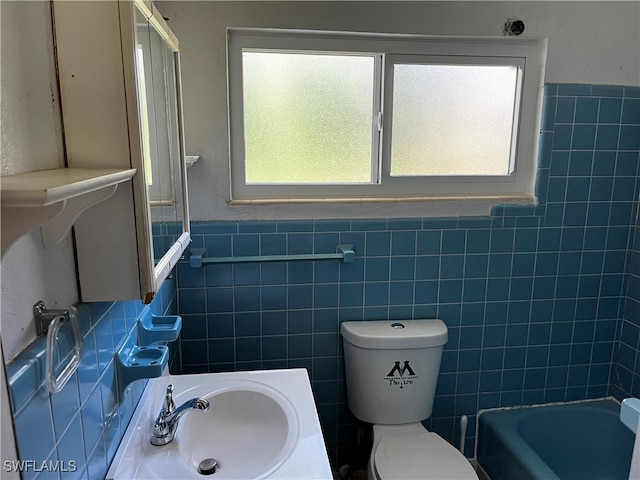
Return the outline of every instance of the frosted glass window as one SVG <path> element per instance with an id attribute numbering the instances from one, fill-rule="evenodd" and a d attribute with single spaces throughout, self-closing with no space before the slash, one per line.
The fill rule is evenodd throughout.
<path id="1" fill-rule="evenodd" d="M 491 197 L 530 201 L 534 194 L 545 42 L 534 39 L 470 39 L 412 35 L 257 28 L 228 28 L 228 79 L 231 204 L 353 203 L 428 200 L 477 197 L 480 202 Z"/>
<path id="2" fill-rule="evenodd" d="M 512 174 L 512 142 L 516 120 L 515 107 L 518 85 L 518 66 L 395 64 L 393 68 L 393 114 L 392 121 L 391 176 L 506 176 Z"/>
<path id="3" fill-rule="evenodd" d="M 374 104 L 374 56 L 368 56 L 308 53 L 278 53 L 259 51 L 244 51 L 242 55 L 245 161 L 245 184 L 343 184 L 370 183 L 372 178 L 372 124 Z"/>

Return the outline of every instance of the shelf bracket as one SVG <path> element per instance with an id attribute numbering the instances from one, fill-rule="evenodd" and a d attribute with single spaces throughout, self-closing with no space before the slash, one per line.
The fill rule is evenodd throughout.
<path id="1" fill-rule="evenodd" d="M 42 225 L 42 237 L 44 246 L 51 246 L 60 242 L 66 235 L 77 218 L 86 210 L 92 206 L 113 196 L 117 189 L 117 184 L 66 200 L 66 205 L 63 211 L 55 217 L 55 221 L 49 221 Z"/>
<path id="2" fill-rule="evenodd" d="M 64 202 L 60 202 L 43 207 L 14 207 L 2 206 L 2 223 L 1 252 L 2 257 L 12 244 L 35 226 L 48 222 L 58 216 L 64 209 Z"/>
<path id="3" fill-rule="evenodd" d="M 109 198 L 115 193 L 118 184 L 130 180 L 136 173 L 136 169 L 100 169 L 60 168 L 13 175 L 3 176 L 0 188 L 2 207 L 2 232 L 1 253 L 2 257 L 16 240 L 37 226 L 42 226 L 42 238 L 44 246 L 51 246 L 62 240 L 80 214 L 92 206 Z"/>

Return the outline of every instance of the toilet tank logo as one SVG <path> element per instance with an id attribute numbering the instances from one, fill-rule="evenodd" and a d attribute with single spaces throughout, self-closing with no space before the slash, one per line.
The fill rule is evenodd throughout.
<path id="1" fill-rule="evenodd" d="M 403 389 L 405 386 L 412 385 L 418 377 L 410 365 L 409 361 L 405 360 L 401 366 L 401 361 L 395 361 L 394 365 L 384 378 L 385 381 L 389 382 L 389 386 L 394 386 Z"/>

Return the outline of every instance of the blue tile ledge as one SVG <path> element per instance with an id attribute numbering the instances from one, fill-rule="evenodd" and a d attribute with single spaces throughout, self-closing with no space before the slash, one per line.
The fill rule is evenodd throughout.
<path id="1" fill-rule="evenodd" d="M 11 399 L 13 413 L 15 414 L 25 406 L 34 394 L 44 383 L 45 360 L 46 346 L 46 339 L 43 337 L 38 339 L 35 343 L 16 359 L 7 365 L 7 381 L 11 391 L 10 401 Z"/>

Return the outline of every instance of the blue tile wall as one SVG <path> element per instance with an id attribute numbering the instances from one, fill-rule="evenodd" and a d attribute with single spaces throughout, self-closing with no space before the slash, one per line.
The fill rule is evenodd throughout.
<path id="1" fill-rule="evenodd" d="M 135 381 L 122 397 L 118 394 L 113 356 L 115 352 L 128 333 L 136 334 L 136 321 L 148 309 L 157 314 L 177 314 L 176 281 L 167 281 L 151 305 L 145 306 L 139 301 L 88 303 L 78 305 L 78 318 L 84 341 L 83 357 L 78 369 L 61 391 L 55 394 L 49 394 L 44 381 L 46 337 L 40 338 L 6 366 L 19 458 L 34 461 L 38 467 L 43 461 L 60 462 L 58 471 L 49 472 L 40 468 L 31 468 L 24 472 L 24 480 L 39 479 L 52 479 L 59 480 L 74 479 L 95 480 L 104 478 L 146 384 L 146 380 Z M 70 332 L 63 327 L 59 343 L 71 337 Z"/>
<path id="2" fill-rule="evenodd" d="M 638 355 L 638 267 L 627 277 L 628 263 L 638 262 L 637 245 L 631 250 L 637 208 L 640 140 L 639 88 L 579 85 L 549 85 L 545 89 L 537 186 L 539 206 L 495 206 L 490 217 L 475 218 L 371 219 L 320 221 L 195 222 L 192 226 L 194 244 L 217 256 L 298 253 L 331 253 L 337 244 L 353 244 L 358 258 L 350 265 L 334 261 L 210 265 L 194 270 L 185 262 L 178 265 L 178 304 L 184 323 L 181 339 L 181 368 L 184 373 L 286 367 L 308 368 L 331 459 L 336 466 L 351 461 L 358 450 L 356 436 L 357 424 L 346 406 L 343 360 L 339 326 L 341 321 L 440 317 L 448 324 L 450 339 L 445 347 L 433 414 L 425 424 L 456 445 L 459 441 L 458 420 L 463 413 L 470 417 L 466 455 L 472 456 L 476 412 L 483 408 L 600 397 L 611 393 L 610 376 L 625 299 L 628 313 L 622 330 L 623 344 L 636 350 L 620 352 L 629 378 Z M 634 387 L 640 388 L 636 373 Z"/>

